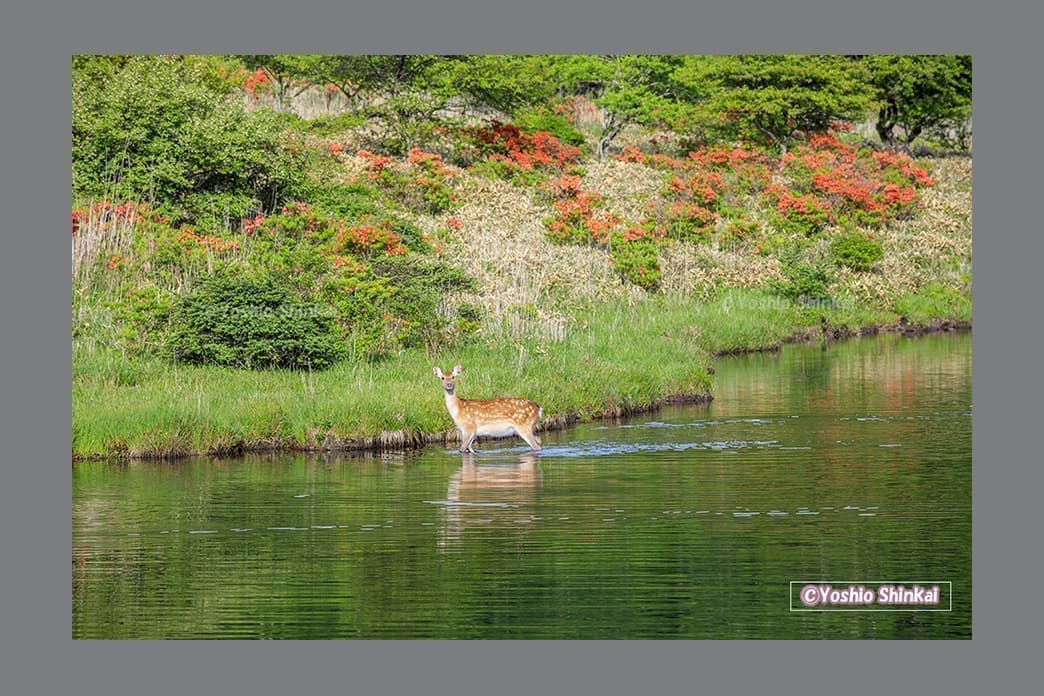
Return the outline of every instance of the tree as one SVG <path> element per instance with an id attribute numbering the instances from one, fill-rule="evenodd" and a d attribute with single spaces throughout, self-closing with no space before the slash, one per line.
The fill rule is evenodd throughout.
<path id="1" fill-rule="evenodd" d="M 702 119 L 720 136 L 770 144 L 785 153 L 792 138 L 797 134 L 827 131 L 832 121 L 861 119 L 870 106 L 861 65 L 857 60 L 839 56 L 693 56 L 686 59 L 686 65 L 675 74 L 677 81 L 696 90 L 703 90 L 706 95 L 698 104 Z"/>
<path id="2" fill-rule="evenodd" d="M 74 196 L 87 198 L 104 196 L 163 204 L 176 219 L 191 218 L 194 204 L 201 199 L 220 194 L 231 215 L 245 215 L 249 210 L 274 208 L 304 183 L 299 155 L 282 146 L 282 129 L 275 114 L 267 108 L 246 113 L 239 101 L 209 86 L 206 67 L 198 62 L 165 56 L 136 56 L 104 65 L 98 61 L 79 61 L 72 75 L 72 166 Z"/>
<path id="3" fill-rule="evenodd" d="M 972 99 L 972 61 L 969 55 L 891 55 L 887 56 L 867 56 L 863 58 L 879 107 L 876 130 L 884 145 L 893 149 L 907 149 L 916 138 L 932 130 L 960 129 L 970 116 Z"/>
<path id="4" fill-rule="evenodd" d="M 317 64 L 321 57 L 314 55 L 245 55 L 240 57 L 248 70 L 260 70 L 272 85 L 278 110 L 283 111 L 288 110 L 293 99 L 312 85 L 306 79 L 315 74 Z"/>
<path id="5" fill-rule="evenodd" d="M 600 160 L 611 143 L 629 124 L 653 125 L 669 122 L 677 117 L 695 91 L 674 81 L 673 75 L 683 62 L 680 56 L 634 55 L 602 55 L 598 56 L 564 56 L 557 60 L 555 70 L 561 81 L 563 90 L 570 93 L 590 95 L 600 110 L 601 126 L 596 148 Z"/>

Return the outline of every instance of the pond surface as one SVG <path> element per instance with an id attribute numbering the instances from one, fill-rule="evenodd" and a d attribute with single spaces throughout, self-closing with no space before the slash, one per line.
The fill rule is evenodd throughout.
<path id="1" fill-rule="evenodd" d="M 200 458 L 176 462 L 76 463 L 72 471 L 72 633 L 74 638 L 443 638 L 466 639 L 543 638 L 610 639 L 683 638 L 971 638 L 971 336 L 966 334 L 907 339 L 891 335 L 820 346 L 786 346 L 781 352 L 718 360 L 712 404 L 678 407 L 618 422 L 597 422 L 543 435 L 545 449 L 534 457 L 519 439 L 483 442 L 473 458 L 442 447 L 392 456 L 252 456 L 227 460 Z M 791 582 L 952 582 L 952 611 L 828 612 L 791 611 Z"/>

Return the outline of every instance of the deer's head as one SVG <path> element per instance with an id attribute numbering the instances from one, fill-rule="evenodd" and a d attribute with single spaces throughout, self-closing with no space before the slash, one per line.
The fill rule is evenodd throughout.
<path id="1" fill-rule="evenodd" d="M 453 369 L 449 376 L 445 375 L 439 367 L 434 367 L 433 370 L 434 374 L 442 381 L 443 388 L 447 393 L 452 394 L 454 393 L 456 377 L 461 373 L 461 367 L 458 363 Z"/>

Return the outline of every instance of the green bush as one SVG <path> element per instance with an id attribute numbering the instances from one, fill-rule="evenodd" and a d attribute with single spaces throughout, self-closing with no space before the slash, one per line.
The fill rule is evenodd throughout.
<path id="1" fill-rule="evenodd" d="M 296 194 L 306 178 L 302 147 L 290 148 L 284 142 L 285 127 L 273 111 L 260 109 L 247 113 L 235 98 L 214 88 L 203 65 L 189 59 L 165 56 L 135 56 L 119 62 L 109 61 L 101 71 L 98 64 L 88 63 L 78 70 L 74 64 L 72 88 L 72 154 L 74 199 L 107 198 L 122 200 L 152 201 L 174 220 L 192 221 L 209 207 L 233 220 L 243 217 L 252 208 L 269 210 Z M 198 197 L 212 194 L 225 196 L 213 204 Z"/>
<path id="2" fill-rule="evenodd" d="M 537 111 L 529 111 L 516 115 L 513 119 L 514 124 L 526 132 L 531 133 L 539 131 L 544 131 L 550 133 L 561 141 L 570 145 L 581 146 L 585 144 L 585 138 L 564 115 L 539 110 Z"/>
<path id="3" fill-rule="evenodd" d="M 788 298 L 800 301 L 821 301 L 830 299 L 827 289 L 833 278 L 823 263 L 804 263 L 791 260 L 784 263 L 782 270 L 785 280 L 769 282 L 771 289 L 778 294 Z"/>
<path id="4" fill-rule="evenodd" d="M 329 308 L 299 299 L 288 289 L 269 278 L 216 274 L 202 280 L 194 290 L 179 299 L 173 311 L 169 350 L 174 360 L 195 364 L 212 364 L 243 368 L 326 368 L 342 356 L 343 347 Z"/>
<path id="5" fill-rule="evenodd" d="M 445 296 L 458 291 L 475 289 L 473 281 L 457 269 L 437 262 L 405 259 L 401 256 L 376 256 L 353 270 L 346 266 L 325 279 L 317 297 L 332 307 L 346 339 L 349 359 L 376 359 L 404 348 L 423 346 L 431 348 L 436 347 L 447 337 L 448 322 L 439 311 Z"/>
<path id="6" fill-rule="evenodd" d="M 614 267 L 622 274 L 625 279 L 647 290 L 653 290 L 658 288 L 662 272 L 659 257 L 659 245 L 653 240 L 644 238 L 630 241 L 623 241 L 617 234 L 614 242 L 611 255 Z"/>
<path id="7" fill-rule="evenodd" d="M 855 232 L 846 234 L 835 239 L 831 245 L 831 255 L 838 263 L 858 271 L 866 271 L 883 258 L 884 254 L 882 243 L 875 238 L 862 233 Z"/>

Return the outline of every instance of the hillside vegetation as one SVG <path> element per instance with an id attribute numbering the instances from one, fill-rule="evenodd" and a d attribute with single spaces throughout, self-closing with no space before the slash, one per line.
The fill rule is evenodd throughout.
<path id="1" fill-rule="evenodd" d="M 837 335 L 890 325 L 961 325 L 971 321 L 971 157 L 950 152 L 963 144 L 961 100 L 923 116 L 894 96 L 874 102 L 872 86 L 898 59 L 635 57 L 393 57 L 241 56 L 74 58 L 72 259 L 73 455 L 161 456 L 262 447 L 399 447 L 453 436 L 430 365 L 465 364 L 461 387 L 466 398 L 518 392 L 542 403 L 551 425 L 582 417 L 617 414 L 714 391 L 706 368 L 715 354 L 770 347 L 793 335 Z M 953 75 L 964 63 L 926 62 L 943 86 Z M 788 95 L 786 103 L 750 87 L 773 82 Z M 802 75 L 822 82 L 807 95 L 798 86 Z M 876 113 L 876 130 L 861 126 Z"/>

